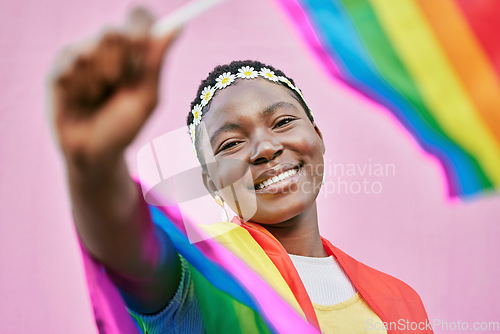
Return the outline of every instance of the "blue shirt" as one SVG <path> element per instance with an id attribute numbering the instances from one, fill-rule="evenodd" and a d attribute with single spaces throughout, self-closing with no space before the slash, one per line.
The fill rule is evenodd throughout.
<path id="1" fill-rule="evenodd" d="M 181 276 L 178 288 L 172 299 L 164 309 L 157 313 L 152 315 L 146 315 L 137 313 L 129 309 L 129 313 L 134 317 L 137 323 L 144 333 L 151 334 L 173 334 L 196 333 L 205 333 L 201 312 L 196 295 L 187 262 L 182 256 L 179 256 L 181 264 Z"/>

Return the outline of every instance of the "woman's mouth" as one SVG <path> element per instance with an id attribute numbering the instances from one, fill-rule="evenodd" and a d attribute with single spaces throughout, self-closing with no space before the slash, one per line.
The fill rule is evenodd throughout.
<path id="1" fill-rule="evenodd" d="M 272 188 L 278 188 L 282 185 L 284 185 L 295 179 L 294 177 L 300 170 L 300 166 L 296 166 L 289 169 L 277 175 L 269 177 L 269 178 L 255 185 L 255 191 L 263 191 Z"/>

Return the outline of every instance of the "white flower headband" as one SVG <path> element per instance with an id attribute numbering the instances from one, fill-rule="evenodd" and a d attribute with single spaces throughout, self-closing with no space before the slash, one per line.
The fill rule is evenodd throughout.
<path id="1" fill-rule="evenodd" d="M 293 85 L 289 79 L 283 76 L 277 76 L 273 71 L 266 67 L 264 67 L 259 71 L 254 70 L 254 67 L 248 66 L 239 67 L 237 74 L 233 74 L 230 72 L 226 72 L 222 74 L 216 79 L 216 84 L 212 87 L 211 85 L 204 87 L 200 96 L 201 103 L 195 105 L 192 110 L 193 120 L 189 125 L 189 130 L 192 142 L 194 154 L 196 154 L 195 142 L 197 126 L 201 123 L 201 119 L 203 114 L 203 108 L 208 104 L 215 94 L 217 90 L 221 90 L 232 84 L 237 78 L 246 79 L 254 79 L 260 76 L 273 82 L 281 82 L 286 84 L 289 88 L 293 90 L 299 95 L 306 106 L 308 106 L 301 91 L 294 85 Z M 311 110 L 308 108 L 307 112 L 313 117 Z"/>

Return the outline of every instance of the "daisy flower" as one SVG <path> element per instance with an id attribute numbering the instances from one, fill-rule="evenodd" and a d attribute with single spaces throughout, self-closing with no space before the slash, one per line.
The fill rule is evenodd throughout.
<path id="1" fill-rule="evenodd" d="M 245 79 L 252 79 L 256 78 L 259 74 L 258 72 L 254 70 L 254 68 L 249 66 L 245 66 L 238 69 L 237 77 Z"/>
<path id="2" fill-rule="evenodd" d="M 217 82 L 215 86 L 218 89 L 222 89 L 226 87 L 232 83 L 236 78 L 236 76 L 235 75 L 230 73 L 231 72 L 225 72 L 216 79 Z"/>
<path id="3" fill-rule="evenodd" d="M 202 106 L 199 104 L 198 104 L 194 106 L 192 112 L 194 119 L 192 124 L 195 125 L 196 125 L 200 124 L 202 115 Z"/>
<path id="4" fill-rule="evenodd" d="M 278 77 L 274 74 L 274 72 L 269 69 L 264 67 L 265 68 L 262 68 L 259 74 L 263 77 L 267 79 L 275 82 L 278 81 Z"/>
<path id="5" fill-rule="evenodd" d="M 283 76 L 279 76 L 279 81 L 286 83 L 289 87 L 295 90 L 295 86 L 293 85 L 289 79 Z"/>
<path id="6" fill-rule="evenodd" d="M 194 144 L 195 141 L 196 129 L 196 125 L 193 123 L 192 122 L 189 126 L 189 131 L 191 139 Z"/>
<path id="7" fill-rule="evenodd" d="M 213 96 L 215 92 L 215 88 L 211 87 L 212 86 L 208 86 L 204 88 L 200 96 L 202 106 L 206 106 L 210 100 Z"/>

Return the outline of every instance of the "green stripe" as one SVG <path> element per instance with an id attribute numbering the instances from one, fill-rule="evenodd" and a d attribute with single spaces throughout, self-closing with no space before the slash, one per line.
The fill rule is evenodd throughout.
<path id="1" fill-rule="evenodd" d="M 379 73 L 390 86 L 413 105 L 417 113 L 423 118 L 430 128 L 442 136 L 453 142 L 442 129 L 428 109 L 417 87 L 395 51 L 390 41 L 378 21 L 376 15 L 367 0 L 339 0 L 356 28 L 359 36 Z M 473 167 L 482 186 L 485 188 L 493 189 L 493 184 L 485 174 L 475 158 L 462 149 L 470 160 Z"/>
<path id="2" fill-rule="evenodd" d="M 146 325 L 142 319 L 138 316 L 129 311 L 129 313 L 136 321 L 139 326 L 140 330 L 141 328 L 142 333 L 148 333 Z"/>
<path id="3" fill-rule="evenodd" d="M 227 333 L 242 334 L 272 333 L 260 314 L 247 306 L 239 302 L 226 293 L 216 288 L 201 274 L 193 266 L 188 265 L 190 270 L 202 315 L 206 333 L 213 334 Z"/>

